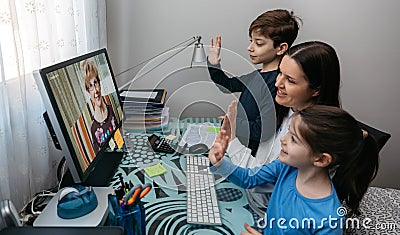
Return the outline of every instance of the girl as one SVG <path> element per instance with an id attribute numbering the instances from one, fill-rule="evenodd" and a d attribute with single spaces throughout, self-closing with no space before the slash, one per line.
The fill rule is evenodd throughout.
<path id="1" fill-rule="evenodd" d="M 299 111 L 293 116 L 288 133 L 280 139 L 281 145 L 279 159 L 265 165 L 249 169 L 238 167 L 223 158 L 229 139 L 225 130 L 221 131 L 210 151 L 209 156 L 212 171 L 227 177 L 229 181 L 245 188 L 250 188 L 267 183 L 276 184 L 268 206 L 264 234 L 331 234 L 342 234 L 344 223 L 343 218 L 345 209 L 341 203 L 348 209 L 348 216 L 359 212 L 359 204 L 369 185 L 376 175 L 378 168 L 378 152 L 375 140 L 359 127 L 356 120 L 348 113 L 336 107 L 316 105 Z M 228 117 L 224 120 L 229 122 Z"/>

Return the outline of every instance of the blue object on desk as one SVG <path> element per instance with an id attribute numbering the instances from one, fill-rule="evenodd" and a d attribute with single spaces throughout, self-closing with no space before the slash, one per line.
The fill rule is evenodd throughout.
<path id="1" fill-rule="evenodd" d="M 120 226 L 124 228 L 126 235 L 145 235 L 146 233 L 145 214 L 145 210 L 142 203 L 139 199 L 138 203 L 132 204 L 130 205 L 122 203 L 120 206 L 115 196 L 115 195 L 108 194 L 108 198 L 110 210 L 109 215 L 109 220 L 108 224 L 111 226 Z"/>
<path id="2" fill-rule="evenodd" d="M 98 205 L 98 201 L 95 193 L 90 186 L 88 187 L 80 185 L 74 185 L 76 186 L 64 188 L 60 193 L 60 197 L 57 206 L 57 214 L 60 218 L 67 219 L 72 219 L 80 217 L 89 213 L 95 209 Z"/>

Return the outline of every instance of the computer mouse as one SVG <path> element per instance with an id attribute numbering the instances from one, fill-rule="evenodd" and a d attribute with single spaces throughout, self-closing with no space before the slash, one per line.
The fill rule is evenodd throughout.
<path id="1" fill-rule="evenodd" d="M 206 153 L 209 149 L 207 145 L 202 143 L 197 143 L 199 144 L 195 144 L 189 147 L 189 154 L 199 154 Z"/>

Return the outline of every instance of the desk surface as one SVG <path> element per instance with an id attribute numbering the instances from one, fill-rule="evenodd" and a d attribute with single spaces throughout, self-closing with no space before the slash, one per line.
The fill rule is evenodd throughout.
<path id="1" fill-rule="evenodd" d="M 32 227 L 29 226 L 25 227 L 12 227 L 6 228 L 0 231 L 0 235 L 37 235 L 35 234 L 42 235 L 72 235 L 70 234 L 79 235 L 123 235 L 124 231 L 122 227 L 85 227 L 81 228 L 73 227 Z"/>
<path id="2" fill-rule="evenodd" d="M 149 234 L 189 234 L 194 231 L 197 234 L 238 234 L 244 230 L 243 225 L 245 222 L 251 225 L 254 224 L 253 213 L 249 206 L 244 190 L 216 175 L 216 190 L 223 224 L 220 226 L 214 226 L 190 224 L 186 223 L 186 173 L 185 175 L 186 163 L 185 156 L 178 153 L 173 154 L 155 153 L 148 144 L 147 140 L 147 136 L 153 133 L 141 133 L 125 131 L 124 138 L 129 152 L 124 157 L 116 173 L 122 173 L 124 180 L 131 181 L 135 184 L 153 183 L 153 190 L 142 199 L 146 210 L 146 228 Z M 180 130 L 184 130 L 188 123 L 196 123 L 211 122 L 218 126 L 219 122 L 215 119 L 186 119 L 182 121 L 170 123 L 168 130 L 163 130 L 164 135 L 172 134 L 179 137 L 180 135 Z M 160 162 L 167 169 L 167 173 L 158 177 L 149 178 L 144 172 L 143 167 Z M 116 189 L 120 184 L 118 177 L 114 177 L 111 185 Z M 178 143 L 179 138 L 175 139 Z"/>

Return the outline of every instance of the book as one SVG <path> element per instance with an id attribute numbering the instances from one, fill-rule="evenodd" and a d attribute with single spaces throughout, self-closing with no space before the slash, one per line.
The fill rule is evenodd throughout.
<path id="1" fill-rule="evenodd" d="M 128 130 L 156 130 L 161 129 L 164 127 L 168 126 L 169 116 L 169 107 L 164 107 L 161 113 L 156 115 L 147 115 L 147 116 L 143 114 L 135 115 L 125 115 L 125 119 L 123 122 L 123 127 Z"/>
<path id="2" fill-rule="evenodd" d="M 124 107 L 131 108 L 137 108 L 149 106 L 152 107 L 164 107 L 167 91 L 164 89 L 130 89 L 128 90 L 121 90 L 120 95 Z"/>

